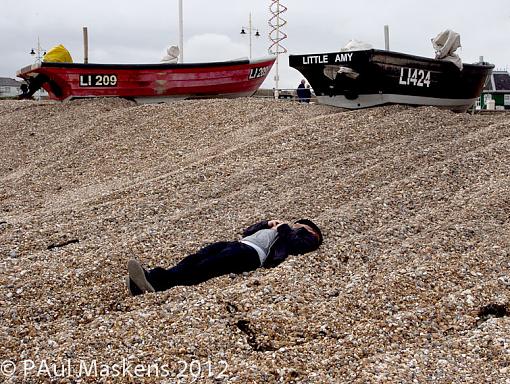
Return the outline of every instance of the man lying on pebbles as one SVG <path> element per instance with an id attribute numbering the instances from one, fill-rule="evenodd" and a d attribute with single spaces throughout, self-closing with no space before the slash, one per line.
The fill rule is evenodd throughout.
<path id="1" fill-rule="evenodd" d="M 318 249 L 322 242 L 322 234 L 318 226 L 308 219 L 301 219 L 290 225 L 277 220 L 262 221 L 247 228 L 243 234 L 243 238 L 239 241 L 225 241 L 209 244 L 195 253 L 186 257 L 176 265 L 169 269 L 158 267 L 151 270 L 144 269 L 137 260 L 131 259 L 128 263 L 128 269 L 129 275 L 126 279 L 129 293 L 134 296 L 149 292 L 163 291 L 175 286 L 184 285 L 188 286 L 199 284 L 212 278 L 232 273 L 238 274 L 254 270 L 260 267 L 272 268 L 278 265 L 290 255 L 304 254 Z"/>

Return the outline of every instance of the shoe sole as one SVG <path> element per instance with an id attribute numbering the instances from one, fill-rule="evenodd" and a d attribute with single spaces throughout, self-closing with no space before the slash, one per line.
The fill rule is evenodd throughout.
<path id="1" fill-rule="evenodd" d="M 134 294 L 132 288 L 132 284 L 135 284 L 133 283 L 132 283 L 129 276 L 126 276 L 125 278 L 125 282 L 129 295 L 135 297 L 133 296 L 137 296 L 137 294 Z"/>
<path id="2" fill-rule="evenodd" d="M 132 296 L 134 296 L 131 290 L 131 287 L 130 280 L 129 276 L 126 276 L 125 279 L 125 284 L 129 294 Z"/>
<path id="3" fill-rule="evenodd" d="M 151 284 L 147 280 L 143 269 L 137 260 L 132 259 L 128 261 L 128 269 L 129 275 L 128 279 L 130 278 L 142 292 L 150 292 L 152 293 L 156 291 Z M 129 288 L 129 279 L 128 282 L 128 289 L 131 291 Z"/>

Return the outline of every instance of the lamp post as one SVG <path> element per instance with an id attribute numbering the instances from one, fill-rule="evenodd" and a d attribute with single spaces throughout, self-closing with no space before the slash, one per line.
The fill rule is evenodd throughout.
<path id="1" fill-rule="evenodd" d="M 30 55 L 35 56 L 35 63 L 41 63 L 42 59 L 42 57 L 46 54 L 46 50 L 43 49 L 40 44 L 40 40 L 38 36 L 37 41 L 37 48 L 32 48 L 30 52 Z M 41 52 L 45 52 L 42 54 L 41 56 Z"/>
<path id="2" fill-rule="evenodd" d="M 248 30 L 249 40 L 249 57 L 251 61 L 252 55 L 252 34 L 256 37 L 260 37 L 260 34 L 258 30 L 252 26 L 252 16 L 250 11 L 249 18 Z M 242 35 L 246 35 L 247 33 L 244 27 L 242 27 L 240 34 Z M 256 31 L 254 35 L 253 33 L 254 28 Z"/>
<path id="3" fill-rule="evenodd" d="M 34 64 L 39 64 L 42 62 L 42 58 L 46 55 L 46 50 L 41 47 L 39 36 L 37 39 L 37 46 L 36 48 L 32 48 L 30 52 L 28 53 L 35 58 Z M 41 99 L 42 93 L 41 89 L 38 89 L 34 95 L 38 101 Z"/>

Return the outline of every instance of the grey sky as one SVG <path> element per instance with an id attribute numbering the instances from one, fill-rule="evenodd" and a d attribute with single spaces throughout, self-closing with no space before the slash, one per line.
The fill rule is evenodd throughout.
<path id="1" fill-rule="evenodd" d="M 510 63 L 509 35 L 510 29 L 510 0 L 494 0 L 485 3 L 473 0 L 430 0 L 426 1 L 408 0 L 358 0 L 354 1 L 326 0 L 282 0 L 289 10 L 283 16 L 289 22 L 284 29 L 289 38 L 283 42 L 291 54 L 337 51 L 352 38 L 370 43 L 376 48 L 384 47 L 383 25 L 390 25 L 390 48 L 395 51 L 433 57 L 433 51 L 430 39 L 444 29 L 451 28 L 461 35 L 462 49 L 459 53 L 464 62 L 476 62 L 481 54 L 498 68 L 506 68 Z M 28 54 L 31 48 L 35 48 L 38 35 L 43 48 L 47 49 L 61 43 L 68 48 L 75 62 L 83 61 L 82 26 L 89 26 L 90 62 L 113 63 L 136 63 L 159 62 L 167 45 L 178 45 L 178 0 L 153 0 L 137 1 L 115 0 L 60 1 L 56 0 L 0 0 L 0 77 L 15 77 L 16 70 L 33 62 L 33 58 Z M 190 62 L 225 60 L 248 56 L 248 36 L 238 34 L 242 26 L 247 27 L 249 11 L 252 11 L 253 25 L 259 29 L 262 37 L 253 39 L 253 57 L 265 56 L 269 45 L 268 38 L 269 0 L 184 0 L 185 44 L 185 61 Z M 301 77 L 297 71 L 288 67 L 287 57 L 282 57 L 280 68 L 281 87 L 295 87 Z M 273 87 L 273 73 L 263 87 Z"/>

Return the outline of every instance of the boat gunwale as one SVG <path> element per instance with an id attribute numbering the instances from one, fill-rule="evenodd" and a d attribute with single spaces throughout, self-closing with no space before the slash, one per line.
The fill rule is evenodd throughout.
<path id="1" fill-rule="evenodd" d="M 376 49 L 371 49 L 367 50 L 348 51 L 326 52 L 321 53 L 299 54 L 289 54 L 289 62 L 292 57 L 299 57 L 317 55 L 330 55 L 361 52 L 366 52 L 371 53 L 370 59 L 379 62 L 377 59 L 372 59 L 376 55 L 381 55 L 412 60 L 435 64 L 450 63 L 449 61 L 415 55 L 393 51 L 389 51 Z M 494 64 L 486 63 L 474 63 L 476 64 L 463 63 L 463 67 L 476 68 L 492 69 L 496 66 Z"/>
<path id="2" fill-rule="evenodd" d="M 153 70 L 169 70 L 182 69 L 205 68 L 230 67 L 243 65 L 255 65 L 266 62 L 273 62 L 276 60 L 276 56 L 268 56 L 256 59 L 243 59 L 228 61 L 207 62 L 197 63 L 156 63 L 138 64 L 126 63 L 122 64 L 100 63 L 63 63 L 43 62 L 34 64 L 24 67 L 17 71 L 17 76 L 29 73 L 40 68 L 55 68 L 78 69 L 92 69 L 97 68 L 101 69 L 132 70 L 142 69 Z"/>

